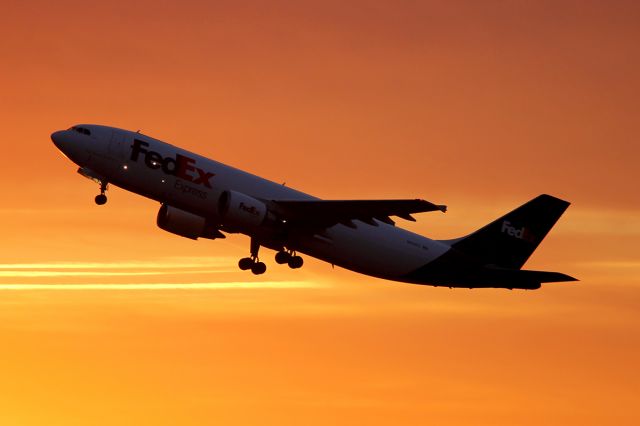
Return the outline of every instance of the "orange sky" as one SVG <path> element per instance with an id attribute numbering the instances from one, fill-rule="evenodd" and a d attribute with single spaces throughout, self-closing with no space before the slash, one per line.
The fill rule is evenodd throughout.
<path id="1" fill-rule="evenodd" d="M 570 425 L 638 424 L 640 329 L 640 199 L 638 192 L 640 65 L 640 8 L 636 2 L 554 1 L 473 2 L 469 1 L 306 2 L 116 1 L 26 1 L 3 5 L 0 23 L 0 116 L 3 120 L 0 223 L 3 240 L 0 264 L 0 423 L 9 425 L 396 424 Z M 419 197 L 450 206 L 447 214 L 425 214 L 407 228 L 439 239 L 463 235 L 539 193 L 547 192 L 574 202 L 526 267 L 561 271 L 580 278 L 579 284 L 549 284 L 538 291 L 454 290 L 391 283 L 350 273 L 309 258 L 299 272 L 279 267 L 265 250 L 268 273 L 258 279 L 236 270 L 236 261 L 249 250 L 246 236 L 194 243 L 155 228 L 156 203 L 112 188 L 107 206 L 94 206 L 95 185 L 76 174 L 74 166 L 56 151 L 48 134 L 80 122 L 113 125 L 145 133 L 324 198 Z"/>

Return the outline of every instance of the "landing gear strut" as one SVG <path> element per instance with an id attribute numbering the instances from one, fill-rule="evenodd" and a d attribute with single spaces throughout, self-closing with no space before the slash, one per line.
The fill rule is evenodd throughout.
<path id="1" fill-rule="evenodd" d="M 242 258 L 238 263 L 239 268 L 242 270 L 246 270 L 250 269 L 254 275 L 260 275 L 266 272 L 266 264 L 259 261 L 258 253 L 260 246 L 258 242 L 254 239 L 251 239 L 251 250 L 250 248 L 251 255 L 250 257 Z"/>
<path id="2" fill-rule="evenodd" d="M 107 196 L 105 194 L 108 184 L 107 182 L 101 181 L 100 184 L 100 194 L 95 197 L 95 203 L 98 205 L 102 205 L 106 204 L 107 200 Z"/>

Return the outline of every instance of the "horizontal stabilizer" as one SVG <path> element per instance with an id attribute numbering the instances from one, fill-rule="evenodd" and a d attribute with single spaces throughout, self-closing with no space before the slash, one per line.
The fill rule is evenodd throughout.
<path id="1" fill-rule="evenodd" d="M 563 282 L 578 281 L 577 279 L 568 275 L 562 273 L 547 271 L 525 270 L 517 270 L 487 267 L 488 275 L 494 278 L 498 281 L 507 283 L 511 282 L 515 283 L 522 282 L 549 283 L 550 282 Z"/>

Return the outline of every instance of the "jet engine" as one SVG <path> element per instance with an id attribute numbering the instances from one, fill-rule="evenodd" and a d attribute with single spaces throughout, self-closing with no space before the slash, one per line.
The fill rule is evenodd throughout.
<path id="1" fill-rule="evenodd" d="M 188 212 L 180 209 L 163 204 L 158 212 L 157 221 L 158 227 L 164 230 L 178 235 L 184 237 L 196 240 L 200 237 L 209 239 L 222 238 L 226 237 L 216 227 L 209 224 L 206 218 Z"/>
<path id="2" fill-rule="evenodd" d="M 226 190 L 221 194 L 218 205 L 220 218 L 223 225 L 231 230 L 240 230 L 256 228 L 263 225 L 267 216 L 268 210 L 264 202 L 256 199 L 245 194 L 230 190 Z"/>

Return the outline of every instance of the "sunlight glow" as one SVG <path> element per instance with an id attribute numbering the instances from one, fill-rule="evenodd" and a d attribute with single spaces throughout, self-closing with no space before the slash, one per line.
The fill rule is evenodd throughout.
<path id="1" fill-rule="evenodd" d="M 105 284 L 98 283 L 92 284 L 0 284 L 0 291 L 6 290 L 15 291 L 68 290 L 96 290 L 109 291 L 132 290 L 206 290 L 229 289 L 262 289 L 266 288 L 275 289 L 308 288 L 317 288 L 322 286 L 318 283 L 299 281 L 264 281 L 262 282 L 228 282 L 206 283 L 149 283 Z"/>
<path id="2" fill-rule="evenodd" d="M 138 261 L 116 262 L 57 262 L 35 263 L 8 263 L 0 264 L 0 270 L 49 269 L 135 269 L 148 268 L 171 269 L 188 268 L 211 267 L 235 265 L 236 259 L 223 257 L 212 257 L 210 258 L 164 258 L 157 261 Z"/>
<path id="3" fill-rule="evenodd" d="M 69 277 L 110 276 L 149 276 L 166 275 L 170 273 L 182 273 L 178 271 L 174 272 L 160 271 L 138 271 L 134 272 L 130 271 L 125 272 L 105 271 L 58 271 L 36 270 L 0 270 L 0 278 L 9 278 L 13 277 L 17 278 L 40 277 Z M 224 271 L 217 269 L 219 270 L 190 270 L 189 273 L 211 273 L 230 272 L 228 271 Z"/>

